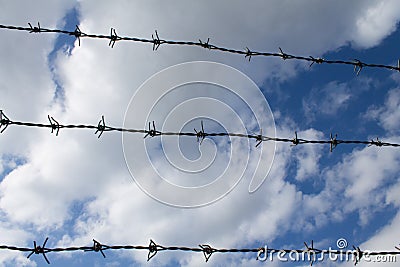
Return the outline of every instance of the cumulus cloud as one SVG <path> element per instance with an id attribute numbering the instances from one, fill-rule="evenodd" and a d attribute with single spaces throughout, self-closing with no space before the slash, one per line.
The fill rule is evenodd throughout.
<path id="1" fill-rule="evenodd" d="M 328 83 L 322 88 L 312 88 L 310 94 L 304 97 L 302 101 L 304 112 L 308 121 L 313 121 L 317 118 L 322 115 L 329 117 L 334 117 L 340 113 L 344 113 L 352 101 L 358 97 L 362 93 L 369 90 L 374 83 L 372 79 L 366 78 L 361 78 L 359 79 L 355 79 L 349 82 L 344 82 L 332 81 Z"/>
<path id="2" fill-rule="evenodd" d="M 383 207 L 389 205 L 392 200 L 394 187 L 387 193 L 387 184 L 390 184 L 398 178 L 398 165 L 400 159 L 395 151 L 391 150 L 384 151 L 377 148 L 370 147 L 359 150 L 355 150 L 350 154 L 345 156 L 342 161 L 331 167 L 326 167 L 321 174 L 324 180 L 325 187 L 318 194 L 306 195 L 303 196 L 304 202 L 303 209 L 299 209 L 301 213 L 305 213 L 303 217 L 305 220 L 303 225 L 300 221 L 298 225 L 299 229 L 307 228 L 312 229 L 326 225 L 329 221 L 334 222 L 342 221 L 346 215 L 354 212 L 359 215 L 358 223 L 362 226 L 367 225 L 373 215 Z M 318 210 L 318 215 L 311 211 Z"/>
<path id="3" fill-rule="evenodd" d="M 386 98 L 384 105 L 380 107 L 374 106 L 370 107 L 366 113 L 365 112 L 365 117 L 372 120 L 377 120 L 380 125 L 386 130 L 390 132 L 395 133 L 398 131 L 400 122 L 400 112 L 398 108 L 400 103 L 400 88 L 396 88 L 389 91 Z"/>
<path id="4" fill-rule="evenodd" d="M 300 148 L 293 153 L 297 160 L 297 171 L 295 179 L 300 180 L 298 181 L 303 181 L 316 175 L 319 170 L 319 160 L 321 156 L 322 148 L 321 146 L 309 146 Z M 299 138 L 304 139 L 315 140 L 322 139 L 323 135 L 322 133 L 313 129 L 309 129 L 298 133 Z"/>
<path id="5" fill-rule="evenodd" d="M 398 4 L 395 0 L 390 1 L 377 1 L 362 11 L 362 14 L 357 18 L 356 22 L 354 43 L 358 46 L 364 48 L 368 48 L 376 45 L 384 38 L 395 30 L 400 16 L 400 8 Z"/>

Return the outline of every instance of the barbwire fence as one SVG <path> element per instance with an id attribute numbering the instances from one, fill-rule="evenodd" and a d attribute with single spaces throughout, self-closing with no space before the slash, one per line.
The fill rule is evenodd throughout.
<path id="1" fill-rule="evenodd" d="M 325 59 L 320 57 L 295 55 L 284 52 L 280 46 L 279 48 L 279 52 L 270 52 L 254 51 L 246 47 L 245 49 L 241 50 L 224 47 L 211 44 L 209 37 L 206 42 L 199 39 L 198 42 L 194 41 L 182 41 L 161 39 L 157 30 L 151 35 L 151 39 L 125 36 L 118 35 L 115 28 L 111 28 L 109 35 L 86 33 L 81 31 L 81 30 L 77 24 L 75 30 L 71 31 L 56 29 L 43 28 L 38 21 L 37 27 L 28 22 L 28 27 L 0 24 L 0 29 L 20 31 L 24 31 L 30 33 L 52 33 L 68 35 L 75 37 L 78 41 L 79 46 L 81 43 L 81 38 L 105 39 L 109 41 L 108 45 L 112 48 L 115 46 L 116 42 L 125 41 L 143 43 L 152 45 L 153 51 L 157 50 L 161 45 L 188 46 L 193 46 L 228 53 L 242 55 L 250 61 L 252 57 L 273 57 L 280 58 L 284 60 L 295 60 L 309 62 L 311 67 L 314 64 L 340 64 L 353 66 L 356 73 L 358 75 L 364 67 L 390 69 L 388 70 L 400 71 L 400 59 L 397 60 L 397 66 L 364 62 L 358 59 L 349 60 L 329 59 Z"/>
<path id="2" fill-rule="evenodd" d="M 50 261 L 47 256 L 48 253 L 73 252 L 81 251 L 82 252 L 100 252 L 105 259 L 106 257 L 105 250 L 137 250 L 148 251 L 147 257 L 147 261 L 153 258 L 159 251 L 180 251 L 196 253 L 202 253 L 207 263 L 213 254 L 224 253 L 255 253 L 255 259 L 260 260 L 273 259 L 273 255 L 278 253 L 292 255 L 294 254 L 303 255 L 303 257 L 290 257 L 291 260 L 305 260 L 309 261 L 311 265 L 316 261 L 333 260 L 347 260 L 351 258 L 356 266 L 364 258 L 370 260 L 370 256 L 386 256 L 390 255 L 395 257 L 400 254 L 400 248 L 395 246 L 393 251 L 363 250 L 357 246 L 353 246 L 353 248 L 348 250 L 339 249 L 321 249 L 315 248 L 313 240 L 311 241 L 310 245 L 304 242 L 304 248 L 297 249 L 279 248 L 270 248 L 266 246 L 262 247 L 238 248 L 215 248 L 208 244 L 201 244 L 196 247 L 178 246 L 165 246 L 158 244 L 150 239 L 149 245 L 109 245 L 101 243 L 93 238 L 93 245 L 89 246 L 50 247 L 46 247 L 49 238 L 47 237 L 42 245 L 37 245 L 37 241 L 33 241 L 33 247 L 23 247 L 4 245 L 0 245 L 0 250 L 6 250 L 24 252 L 29 252 L 27 258 L 30 258 L 33 254 L 42 255 L 47 263 L 50 264 Z"/>
<path id="3" fill-rule="evenodd" d="M 222 132 L 206 132 L 202 121 L 199 130 L 194 129 L 194 132 L 165 132 L 157 130 L 155 122 L 149 122 L 147 129 L 131 129 L 106 125 L 104 115 L 97 124 L 61 124 L 54 118 L 48 115 L 48 123 L 38 123 L 18 121 L 9 119 L 1 109 L 0 112 L 0 132 L 2 133 L 10 126 L 19 126 L 43 128 L 48 128 L 57 136 L 61 129 L 87 129 L 94 130 L 99 139 L 104 132 L 125 132 L 143 134 L 144 138 L 160 136 L 190 136 L 196 138 L 200 145 L 206 137 L 235 137 L 252 139 L 256 141 L 256 147 L 265 142 L 282 142 L 289 143 L 294 146 L 309 144 L 318 144 L 329 145 L 331 153 L 337 145 L 342 144 L 364 145 L 382 147 L 400 147 L 399 143 L 382 142 L 378 137 L 374 140 L 341 140 L 331 133 L 329 140 L 312 140 L 300 138 L 295 130 L 293 138 L 286 138 L 262 135 L 262 129 L 259 134 L 253 134 Z M 161 45 L 184 46 L 190 46 L 234 54 L 241 55 L 250 61 L 252 57 L 273 57 L 285 60 L 295 60 L 309 62 L 310 67 L 314 64 L 338 64 L 352 66 L 358 76 L 365 67 L 386 69 L 400 71 L 400 60 L 397 60 L 397 66 L 369 63 L 357 59 L 349 60 L 326 59 L 318 57 L 293 55 L 285 52 L 279 46 L 279 52 L 269 52 L 255 51 L 247 48 L 239 50 L 211 44 L 210 39 L 194 41 L 182 41 L 161 39 L 157 30 L 152 34 L 150 39 L 117 35 L 116 28 L 111 28 L 109 35 L 96 34 L 82 32 L 78 25 L 73 31 L 44 28 L 38 22 L 36 26 L 28 23 L 29 27 L 25 27 L 0 24 L 0 29 L 8 30 L 23 31 L 30 33 L 51 33 L 68 35 L 75 37 L 80 45 L 83 38 L 103 39 L 108 41 L 108 45 L 113 49 L 117 42 L 126 41 L 150 44 L 155 52 Z M 310 246 L 304 242 L 305 247 L 301 249 L 276 249 L 264 247 L 246 248 L 216 248 L 204 243 L 196 247 L 174 246 L 165 246 L 158 244 L 151 239 L 149 245 L 107 245 L 93 239 L 93 246 L 47 247 L 47 237 L 41 246 L 35 240 L 32 247 L 22 247 L 6 245 L 0 245 L 0 250 L 16 251 L 29 253 L 26 258 L 30 258 L 34 254 L 43 256 L 49 265 L 48 253 L 69 252 L 99 252 L 106 258 L 105 250 L 140 250 L 148 252 L 147 257 L 148 262 L 160 251 L 180 251 L 198 253 L 202 253 L 207 263 L 213 254 L 222 253 L 255 253 L 258 260 L 261 256 L 266 257 L 278 252 L 293 253 L 304 253 L 314 256 L 308 259 L 311 265 L 316 261 L 315 256 L 321 255 L 342 255 L 344 250 L 321 249 L 315 248 L 312 240 Z M 354 258 L 354 264 L 358 264 L 361 260 L 367 256 L 389 255 L 396 256 L 400 254 L 400 248 L 396 246 L 394 251 L 373 250 L 375 251 L 362 250 L 354 245 L 353 249 L 346 251 Z M 320 259 L 325 260 L 322 256 Z"/>
<path id="4" fill-rule="evenodd" d="M 17 121 L 11 120 L 0 109 L 0 133 L 3 133 L 10 125 L 30 127 L 45 128 L 51 129 L 51 132 L 58 136 L 60 129 L 90 129 L 95 130 L 95 134 L 98 134 L 98 138 L 100 138 L 104 132 L 126 132 L 136 134 L 144 134 L 144 138 L 159 136 L 189 136 L 196 137 L 198 142 L 201 144 L 206 137 L 233 137 L 253 139 L 256 141 L 256 148 L 263 142 L 280 142 L 291 143 L 293 146 L 309 144 L 324 144 L 330 146 L 330 152 L 340 144 L 364 145 L 382 147 L 400 147 L 399 143 L 382 142 L 377 136 L 376 140 L 342 140 L 337 138 L 337 134 L 334 135 L 330 134 L 330 140 L 312 140 L 300 138 L 298 136 L 297 131 L 295 131 L 294 138 L 287 138 L 268 136 L 262 134 L 262 128 L 259 135 L 241 133 L 219 132 L 205 132 L 203 122 L 202 120 L 199 130 L 194 129 L 194 132 L 164 132 L 157 130 L 155 121 L 149 122 L 147 129 L 135 129 L 116 127 L 106 125 L 104 115 L 97 125 L 81 124 L 62 124 L 48 114 L 48 124 Z"/>

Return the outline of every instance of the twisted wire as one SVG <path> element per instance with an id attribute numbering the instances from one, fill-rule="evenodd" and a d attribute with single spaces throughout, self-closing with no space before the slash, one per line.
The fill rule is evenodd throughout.
<path id="1" fill-rule="evenodd" d="M 75 37 L 78 41 L 79 46 L 81 43 L 81 38 L 104 39 L 109 40 L 108 45 L 112 48 L 115 46 L 116 42 L 123 41 L 137 42 L 140 43 L 151 44 L 154 52 L 162 45 L 185 46 L 195 46 L 210 50 L 214 50 L 227 53 L 242 55 L 250 61 L 252 57 L 260 56 L 263 57 L 276 57 L 285 60 L 296 60 L 310 62 L 310 67 L 314 64 L 336 64 L 349 65 L 354 67 L 354 70 L 358 76 L 362 69 L 366 67 L 387 69 L 396 71 L 400 71 L 400 58 L 397 62 L 397 66 L 388 65 L 363 62 L 357 59 L 349 60 L 343 60 L 335 59 L 331 60 L 318 57 L 293 55 L 285 52 L 279 46 L 279 52 L 269 52 L 255 51 L 251 50 L 247 47 L 242 50 L 235 49 L 214 45 L 210 43 L 209 37 L 206 42 L 199 39 L 199 42 L 191 41 L 182 41 L 161 39 L 157 31 L 151 35 L 151 39 L 125 36 L 119 36 L 117 33 L 115 28 L 111 28 L 109 35 L 96 34 L 86 33 L 82 32 L 78 26 L 72 31 L 45 28 L 41 27 L 39 21 L 37 26 L 32 26 L 32 24 L 28 23 L 29 27 L 26 27 L 0 24 L 0 29 L 19 31 L 24 31 L 30 33 L 54 33 L 67 35 Z"/>
<path id="2" fill-rule="evenodd" d="M 352 255 L 355 265 L 359 263 L 363 257 L 370 256 L 387 255 L 396 256 L 400 254 L 400 249 L 396 246 L 394 251 L 363 250 L 359 247 L 353 246 L 353 249 L 345 251 L 341 250 L 323 249 L 314 248 L 314 243 L 312 240 L 310 245 L 304 242 L 305 248 L 301 249 L 287 249 L 283 248 L 277 249 L 265 247 L 241 248 L 216 248 L 206 244 L 201 244 L 197 247 L 175 246 L 164 246 L 157 243 L 150 239 L 150 243 L 147 245 L 109 245 L 101 243 L 93 238 L 93 245 L 89 246 L 50 247 L 46 247 L 46 244 L 49 238 L 47 237 L 42 246 L 38 246 L 36 241 L 33 241 L 33 247 L 23 247 L 4 245 L 0 245 L 0 250 L 5 250 L 25 252 L 30 252 L 26 258 L 30 258 L 33 254 L 42 255 L 47 263 L 50 264 L 50 261 L 47 256 L 47 253 L 72 252 L 82 251 L 83 252 L 100 252 L 105 259 L 106 257 L 104 251 L 109 250 L 144 250 L 148 251 L 147 260 L 148 261 L 154 257 L 160 251 L 180 251 L 196 253 L 202 253 L 205 258 L 206 263 L 214 253 L 258 253 L 256 258 L 258 261 L 262 255 L 265 259 L 266 255 L 270 257 L 275 253 L 304 253 L 310 256 L 308 258 L 311 264 L 316 261 L 316 256 L 321 255 L 323 256 L 317 259 L 321 261 L 325 260 L 324 255 L 326 254 L 337 255 L 342 255 L 345 253 Z"/>
<path id="3" fill-rule="evenodd" d="M 262 135 L 262 130 L 259 135 L 250 134 L 223 132 L 205 132 L 203 123 L 201 120 L 201 130 L 197 131 L 195 128 L 193 132 L 166 132 L 158 131 L 154 121 L 148 125 L 148 129 L 135 129 L 116 127 L 106 125 L 104 115 L 97 125 L 77 124 L 61 124 L 55 119 L 52 116 L 48 115 L 49 124 L 17 121 L 10 120 L 1 109 L 0 111 L 0 133 L 2 133 L 11 125 L 42 128 L 50 128 L 52 133 L 58 136 L 60 129 L 89 129 L 96 130 L 95 133 L 100 138 L 104 132 L 124 132 L 140 134 L 144 134 L 144 138 L 159 136 L 187 136 L 196 137 L 198 142 L 201 144 L 206 137 L 235 137 L 252 139 L 256 140 L 256 148 L 263 142 L 279 142 L 290 143 L 294 146 L 308 144 L 324 144 L 330 146 L 330 152 L 340 144 L 364 145 L 382 147 L 400 147 L 400 143 L 394 143 L 384 142 L 376 138 L 376 140 L 345 140 L 337 139 L 337 133 L 334 137 L 331 133 L 329 140 L 313 140 L 298 138 L 297 131 L 294 138 L 285 138 Z"/>

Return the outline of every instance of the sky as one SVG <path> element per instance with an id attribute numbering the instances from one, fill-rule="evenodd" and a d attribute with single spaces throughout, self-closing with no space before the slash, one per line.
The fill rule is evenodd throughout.
<path id="1" fill-rule="evenodd" d="M 331 153 L 327 145 L 300 145 L 266 142 L 255 149 L 255 140 L 220 137 L 205 138 L 201 145 L 192 137 L 155 137 L 143 139 L 143 135 L 106 132 L 98 139 L 93 130 L 61 129 L 57 137 L 48 129 L 32 128 L 10 125 L 0 136 L 0 244 L 31 247 L 34 239 L 40 244 L 49 236 L 48 246 L 91 246 L 93 238 L 105 244 L 120 245 L 148 245 L 151 239 L 162 245 L 197 247 L 201 243 L 220 248 L 255 248 L 259 247 L 301 249 L 313 239 L 315 248 L 337 249 L 337 239 L 346 238 L 349 250 L 354 245 L 367 250 L 394 250 L 399 243 L 400 201 L 400 156 L 398 148 L 339 144 Z M 111 48 L 108 40 L 81 38 L 80 43 L 73 37 L 54 34 L 12 31 L 0 29 L 0 107 L 11 120 L 46 123 L 48 114 L 64 124 L 97 124 L 103 114 L 108 125 L 144 128 L 154 120 L 159 131 L 199 131 L 203 120 L 204 131 L 245 132 L 288 138 L 293 138 L 296 130 L 299 138 L 328 140 L 331 133 L 350 140 L 378 140 L 400 143 L 400 73 L 385 69 L 365 68 L 357 75 L 352 66 L 318 64 L 267 57 L 252 57 L 250 62 L 243 56 L 195 47 L 161 45 L 155 52 L 150 44 L 119 41 Z M 26 27 L 30 24 L 74 31 L 77 24 L 82 32 L 109 35 L 112 27 L 121 36 L 148 38 L 157 31 L 160 37 L 171 40 L 206 41 L 219 46 L 279 53 L 279 46 L 288 54 L 396 65 L 400 55 L 398 51 L 400 4 L 397 0 L 329 1 L 178 1 L 40 1 L 0 1 L 0 24 Z M 147 251 L 105 251 L 107 259 L 97 253 L 81 252 L 47 254 L 52 266 L 307 266 L 308 261 L 258 261 L 253 253 L 213 254 L 207 263 L 201 253 L 161 251 L 147 263 Z M 11 251 L 0 251 L 0 266 L 46 266 L 43 256 Z M 318 266 L 353 266 L 352 262 L 325 261 L 314 263 Z M 194 191 L 171 189 L 159 182 L 159 176 L 181 188 L 194 187 Z M 368 266 L 393 266 L 397 263 L 364 263 Z"/>

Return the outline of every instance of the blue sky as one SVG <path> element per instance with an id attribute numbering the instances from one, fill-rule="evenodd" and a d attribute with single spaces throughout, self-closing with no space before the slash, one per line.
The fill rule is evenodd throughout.
<path id="1" fill-rule="evenodd" d="M 249 154 L 244 176 L 232 192 L 213 204 L 191 209 L 172 207 L 156 201 L 143 192 L 131 177 L 123 152 L 127 144 L 135 151 L 143 141 L 142 136 L 133 137 L 133 143 L 125 144 L 120 133 L 104 133 L 100 140 L 91 131 L 62 129 L 58 138 L 43 129 L 10 126 L 0 137 L 0 244 L 31 246 L 33 239 L 40 243 L 49 235 L 49 246 L 90 245 L 93 238 L 107 244 L 148 245 L 150 238 L 163 245 L 191 246 L 209 244 L 216 247 L 244 247 L 303 248 L 303 242 L 314 241 L 316 247 L 336 249 L 336 239 L 345 238 L 349 244 L 372 250 L 393 250 L 398 243 L 400 212 L 399 153 L 397 148 L 338 145 L 331 154 L 328 146 L 308 145 L 293 147 L 285 143 L 276 144 L 275 158 L 266 180 L 254 194 L 248 193 L 248 186 L 260 151 L 272 149 L 271 143 L 263 143 L 262 148 L 249 147 L 245 140 L 206 139 L 200 148 L 193 139 L 178 139 L 183 156 L 188 156 L 187 165 L 200 167 L 215 150 L 217 155 L 207 170 L 198 174 L 195 182 L 188 180 L 189 171 L 180 169 L 167 159 L 178 159 L 178 152 L 167 149 L 174 139 L 146 139 L 146 146 L 154 168 L 160 168 L 163 174 L 183 183 L 195 184 L 217 176 L 228 170 L 240 174 L 243 159 Z M 265 97 L 273 114 L 277 136 L 292 138 L 297 130 L 299 138 L 328 139 L 330 133 L 337 134 L 339 139 L 369 140 L 374 139 L 399 143 L 400 74 L 390 70 L 363 68 L 358 77 L 351 66 L 316 64 L 309 68 L 308 63 L 255 56 L 250 62 L 241 56 L 193 47 L 161 46 L 155 53 L 150 45 L 118 41 L 112 49 L 107 41 L 82 38 L 80 47 L 74 38 L 56 34 L 33 34 L 1 30 L 0 107 L 11 120 L 46 122 L 48 113 L 64 123 L 96 124 L 102 114 L 112 126 L 128 125 L 124 115 L 132 96 L 148 78 L 168 67 L 191 61 L 213 61 L 236 68 L 255 82 Z M 139 2 L 43 1 L 39 3 L 2 3 L 0 24 L 22 26 L 39 21 L 42 27 L 75 30 L 75 24 L 84 32 L 107 34 L 112 26 L 121 35 L 148 38 L 157 30 L 161 38 L 192 41 L 210 39 L 210 43 L 238 49 L 246 48 L 277 53 L 279 47 L 290 54 L 396 65 L 400 56 L 398 52 L 400 5 L 397 1 L 297 1 L 255 1 L 247 5 L 239 1 L 227 2 Z M 241 118 L 247 130 L 259 129 L 250 110 L 265 112 L 256 95 L 249 94 L 249 107 L 240 106 L 239 100 L 212 86 L 179 87 L 175 94 L 161 98 L 151 116 L 161 126 L 165 118 L 171 120 L 175 130 L 199 128 L 200 120 L 205 121 L 205 129 L 240 129 L 241 123 L 223 109 L 207 105 L 189 107 L 202 114 L 184 124 L 180 124 L 190 113 L 182 103 L 195 97 L 215 98 L 227 105 Z M 308 262 L 260 262 L 251 254 L 214 254 L 206 264 L 201 254 L 173 252 L 161 252 L 147 263 L 147 252 L 106 252 L 107 258 L 95 253 L 52 253 L 48 256 L 53 266 L 303 266 Z M 6 251 L 1 253 L 0 266 L 45 266 L 44 258 L 35 254 L 28 260 L 25 254 Z M 141 105 L 162 91 L 160 82 L 152 92 L 145 92 Z M 151 176 L 148 168 L 142 167 L 136 171 L 144 177 Z M 338 266 L 335 262 L 323 261 L 316 266 Z M 268 121 L 261 124 L 270 136 Z M 140 123 L 139 116 L 128 123 Z M 368 266 L 383 266 L 372 263 L 364 263 Z M 138 158 L 139 166 L 146 159 Z M 342 266 L 354 265 L 343 261 Z"/>

